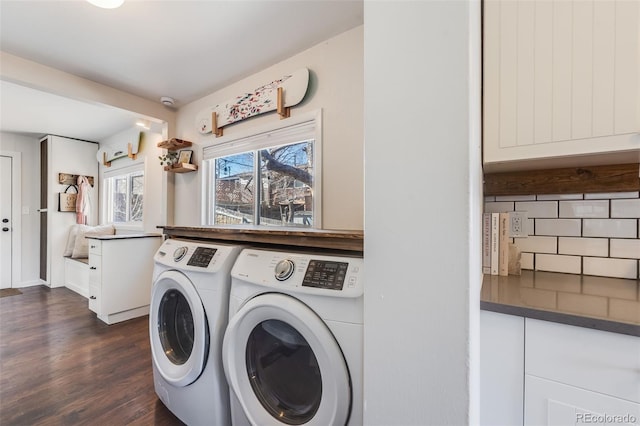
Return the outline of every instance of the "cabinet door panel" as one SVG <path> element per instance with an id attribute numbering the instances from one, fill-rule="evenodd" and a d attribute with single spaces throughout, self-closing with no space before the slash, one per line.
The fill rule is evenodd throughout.
<path id="1" fill-rule="evenodd" d="M 500 128 L 500 100 L 499 98 L 500 88 L 500 11 L 501 3 L 497 1 L 486 1 L 484 4 L 485 16 L 484 20 L 483 49 L 483 120 L 483 139 L 493 141 L 497 144 L 499 140 Z"/>
<path id="2" fill-rule="evenodd" d="M 593 0 L 582 0 L 573 3 L 572 50 L 572 103 L 572 126 L 571 139 L 579 139 L 592 137 L 593 78 Z"/>
<path id="3" fill-rule="evenodd" d="M 536 3 L 535 12 L 535 33 L 534 64 L 533 69 L 535 77 L 534 86 L 535 86 L 534 95 L 534 143 L 546 143 L 552 140 L 553 106 L 553 33 L 549 30 L 553 25 L 553 3 L 550 1 L 541 1 Z"/>
<path id="4" fill-rule="evenodd" d="M 614 134 L 614 105 L 615 57 L 615 21 L 616 7 L 614 2 L 594 1 L 593 26 L 594 35 L 593 40 L 593 136 L 597 137 Z"/>
<path id="5" fill-rule="evenodd" d="M 524 356 L 524 318 L 516 316 L 502 314 L 486 311 L 481 311 L 480 319 L 481 341 L 480 402 L 480 425 L 522 425 L 523 417 Z"/>
<path id="6" fill-rule="evenodd" d="M 526 326 L 525 373 L 553 380 L 640 403 L 640 338 L 632 336 L 530 319 L 526 319 Z"/>
<path id="7" fill-rule="evenodd" d="M 500 13 L 500 79 L 499 98 L 500 112 L 499 123 L 500 127 L 499 136 L 499 143 L 500 147 L 507 147 L 517 145 L 517 100 L 518 90 L 517 78 L 518 74 L 517 57 L 517 42 L 518 2 L 501 2 Z"/>
<path id="8" fill-rule="evenodd" d="M 615 83 L 616 87 L 615 94 L 615 130 L 616 134 L 640 132 L 640 117 L 638 100 L 640 96 L 639 85 L 639 63 L 640 49 L 639 45 L 640 6 L 638 1 L 616 1 L 616 32 Z"/>
<path id="9" fill-rule="evenodd" d="M 516 145 L 529 145 L 533 144 L 534 130 L 534 99 L 535 89 L 534 84 L 535 76 L 534 72 L 535 30 L 535 2 L 529 0 L 517 2 L 517 21 L 518 25 L 517 30 L 517 91 L 516 120 L 517 126 Z"/>
<path id="10" fill-rule="evenodd" d="M 91 254 L 89 258 L 89 282 L 93 284 L 97 284 L 101 283 L 101 271 L 102 257 L 98 255 Z"/>
<path id="11" fill-rule="evenodd" d="M 571 91 L 572 87 L 572 26 L 572 2 L 557 1 L 553 3 L 553 76 L 553 141 L 562 141 L 571 139 L 571 133 L 572 113 L 571 109 L 572 95 Z"/>
<path id="12" fill-rule="evenodd" d="M 534 426 L 547 425 L 551 426 L 589 424 L 639 424 L 640 418 L 640 404 L 552 381 L 532 376 L 525 375 L 525 407 L 524 424 Z"/>
<path id="13" fill-rule="evenodd" d="M 101 290 L 100 285 L 94 284 L 89 284 L 89 309 L 99 315 L 103 314 L 102 313 L 101 306 L 101 293 L 100 295 Z"/>

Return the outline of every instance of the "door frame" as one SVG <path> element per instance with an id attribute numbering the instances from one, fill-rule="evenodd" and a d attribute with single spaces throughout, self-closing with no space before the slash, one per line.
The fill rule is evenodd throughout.
<path id="1" fill-rule="evenodd" d="M 21 243 L 22 239 L 21 230 L 22 230 L 21 215 L 22 198 L 21 189 L 21 166 L 22 152 L 0 150 L 0 155 L 12 158 L 12 197 L 11 201 L 12 211 L 12 246 L 11 261 L 12 273 L 11 288 L 21 287 L 22 280 L 21 269 Z"/>

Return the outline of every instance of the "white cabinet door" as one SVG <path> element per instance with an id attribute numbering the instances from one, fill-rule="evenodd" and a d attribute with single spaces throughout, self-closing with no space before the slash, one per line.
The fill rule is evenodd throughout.
<path id="1" fill-rule="evenodd" d="M 524 371 L 524 318 L 516 316 L 502 314 L 486 311 L 481 311 L 480 320 L 481 341 L 480 378 L 480 424 L 489 426 L 500 425 L 509 425 L 514 426 L 523 424 L 523 393 Z"/>
<path id="2" fill-rule="evenodd" d="M 89 257 L 89 309 L 99 315 L 102 313 L 102 256 L 90 252 Z"/>
<path id="3" fill-rule="evenodd" d="M 640 424 L 640 404 L 583 389 L 530 375 L 526 375 L 525 406 L 525 425 L 538 426 L 546 425 L 555 426 L 590 424 L 604 425 L 605 424 L 636 425 Z"/>
<path id="4" fill-rule="evenodd" d="M 530 319 L 526 319 L 526 358 L 525 373 L 545 378 L 635 402 L 640 404 L 640 338 L 632 336 Z"/>
<path id="5" fill-rule="evenodd" d="M 499 163 L 520 160 L 542 160 L 617 152 L 617 161 L 637 162 L 640 139 L 640 2 L 627 0 L 602 1 L 598 0 L 563 1 L 557 0 L 486 0 L 484 4 L 483 81 L 484 114 L 483 123 L 483 145 L 485 166 L 490 167 Z"/>

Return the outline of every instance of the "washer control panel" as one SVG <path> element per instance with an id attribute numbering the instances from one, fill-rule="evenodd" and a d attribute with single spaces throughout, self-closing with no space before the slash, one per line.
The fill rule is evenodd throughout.
<path id="1" fill-rule="evenodd" d="M 191 266 L 204 267 L 204 268 L 208 267 L 213 257 L 217 251 L 217 249 L 212 247 L 208 247 L 198 246 L 192 255 L 187 263 L 187 265 Z"/>
<path id="2" fill-rule="evenodd" d="M 342 290 L 349 265 L 347 262 L 342 262 L 310 259 L 307 269 L 302 282 L 302 286 L 306 287 L 310 287 L 337 290 Z"/>

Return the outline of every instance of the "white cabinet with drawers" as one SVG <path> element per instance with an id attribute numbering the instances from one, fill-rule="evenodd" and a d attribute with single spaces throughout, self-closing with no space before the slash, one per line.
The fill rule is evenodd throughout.
<path id="1" fill-rule="evenodd" d="M 640 146 L 640 2 L 631 0 L 583 0 L 579 1 L 547 0 L 486 0 L 484 4 L 483 73 L 483 146 L 485 169 L 499 171 L 525 161 L 538 167 L 575 165 L 570 162 L 583 155 L 595 162 L 605 154 L 617 163 L 637 163 Z"/>
<path id="2" fill-rule="evenodd" d="M 89 309 L 96 313 L 98 318 L 107 324 L 111 324 L 148 314 L 152 281 L 153 263 L 153 257 L 162 242 L 162 237 L 158 235 L 132 236 L 118 236 L 87 237 L 89 241 Z"/>

